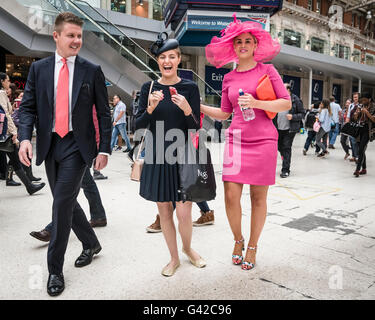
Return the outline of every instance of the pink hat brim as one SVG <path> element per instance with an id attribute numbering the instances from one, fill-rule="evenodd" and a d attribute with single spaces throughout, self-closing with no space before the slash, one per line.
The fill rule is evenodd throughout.
<path id="1" fill-rule="evenodd" d="M 213 37 L 210 44 L 207 45 L 205 49 L 207 61 L 218 68 L 219 68 L 228 63 L 233 62 L 238 62 L 238 58 L 234 50 L 233 43 L 234 38 L 243 33 L 251 33 L 257 40 L 257 48 L 254 52 L 254 60 L 258 62 L 266 62 L 272 60 L 280 51 L 281 47 L 277 39 L 272 39 L 270 33 L 263 29 L 259 23 L 250 21 L 242 22 L 234 21 L 225 29 L 221 31 L 226 33 L 221 37 Z"/>

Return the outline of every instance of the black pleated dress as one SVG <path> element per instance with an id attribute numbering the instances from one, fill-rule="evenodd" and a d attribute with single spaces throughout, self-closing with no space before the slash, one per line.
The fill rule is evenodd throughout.
<path id="1" fill-rule="evenodd" d="M 169 89 L 170 85 L 163 85 L 154 80 L 152 91 L 156 91 L 163 90 L 164 95 L 164 99 L 160 101 L 158 105 L 151 115 L 146 112 L 148 100 L 148 95 L 151 83 L 150 81 L 142 85 L 139 103 L 139 111 L 137 115 L 136 124 L 136 129 L 149 128 L 149 133 L 146 137 L 145 160 L 140 183 L 140 195 L 145 199 L 156 202 L 171 202 L 180 201 L 178 190 L 179 183 L 177 162 L 172 164 L 170 155 L 176 156 L 176 147 L 182 147 L 186 142 L 188 129 L 199 130 L 200 108 L 200 96 L 198 86 L 192 81 L 183 79 L 172 86 L 177 89 L 178 93 L 184 96 L 191 106 L 195 119 L 191 115 L 185 116 L 183 112 L 177 105 L 172 102 Z"/>

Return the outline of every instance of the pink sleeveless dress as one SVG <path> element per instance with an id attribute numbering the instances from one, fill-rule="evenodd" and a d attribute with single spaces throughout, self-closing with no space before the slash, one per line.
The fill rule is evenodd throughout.
<path id="1" fill-rule="evenodd" d="M 274 125 L 263 110 L 258 109 L 254 109 L 256 116 L 254 120 L 248 121 L 243 120 L 242 113 L 238 104 L 239 89 L 241 88 L 244 92 L 252 94 L 256 100 L 257 96 L 255 91 L 259 80 L 264 74 L 268 74 L 272 83 L 277 98 L 290 99 L 289 93 L 286 89 L 280 76 L 272 64 L 257 63 L 254 68 L 244 72 L 239 72 L 234 70 L 226 74 L 223 81 L 221 108 L 224 112 L 234 113 L 231 125 L 225 132 L 225 144 L 222 180 L 244 184 L 255 185 L 271 185 L 275 184 L 276 169 L 277 161 L 277 150 L 278 132 Z"/>

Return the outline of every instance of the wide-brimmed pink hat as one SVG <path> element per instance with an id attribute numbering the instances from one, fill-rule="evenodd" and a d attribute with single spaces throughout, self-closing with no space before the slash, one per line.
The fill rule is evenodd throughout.
<path id="1" fill-rule="evenodd" d="M 218 68 L 230 62 L 238 62 L 238 58 L 234 50 L 233 39 L 240 34 L 250 32 L 257 40 L 257 47 L 254 53 L 254 60 L 258 62 L 266 62 L 272 60 L 280 51 L 280 45 L 277 39 L 272 39 L 270 33 L 263 29 L 260 23 L 249 21 L 242 22 L 236 18 L 236 14 L 233 14 L 234 21 L 228 25 L 225 29 L 221 30 L 221 37 L 213 37 L 210 44 L 207 45 L 205 49 L 207 59 L 210 63 Z"/>

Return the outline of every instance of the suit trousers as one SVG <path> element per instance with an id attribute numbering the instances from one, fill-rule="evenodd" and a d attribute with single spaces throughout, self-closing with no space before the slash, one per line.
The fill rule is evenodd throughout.
<path id="1" fill-rule="evenodd" d="M 64 138 L 60 138 L 55 132 L 53 136 L 50 149 L 45 162 L 46 171 L 53 197 L 51 238 L 49 243 L 47 260 L 48 262 L 48 269 L 50 274 L 58 274 L 63 272 L 64 257 L 71 229 L 82 243 L 84 249 L 94 248 L 98 244 L 98 240 L 83 211 L 77 201 L 77 197 L 79 193 L 83 175 L 86 169 L 86 165 L 80 153 L 72 132 L 69 132 Z"/>
<path id="2" fill-rule="evenodd" d="M 91 220 L 106 219 L 106 215 L 105 210 L 102 203 L 99 191 L 95 182 L 90 172 L 90 168 L 86 167 L 85 173 L 84 173 L 81 185 L 85 196 L 88 201 L 90 209 L 90 214 Z M 44 229 L 50 232 L 52 231 L 52 221 Z"/>
<path id="3" fill-rule="evenodd" d="M 0 151 L 0 174 L 5 176 L 6 174 L 7 161 L 6 158 L 6 153 L 2 151 Z"/>
<path id="4" fill-rule="evenodd" d="M 294 138 L 295 138 L 296 132 L 289 132 L 289 130 L 278 130 L 279 137 L 278 138 L 278 150 L 283 158 L 282 165 L 282 172 L 284 173 L 288 173 L 290 172 L 290 168 L 292 152 L 292 146 Z"/>

